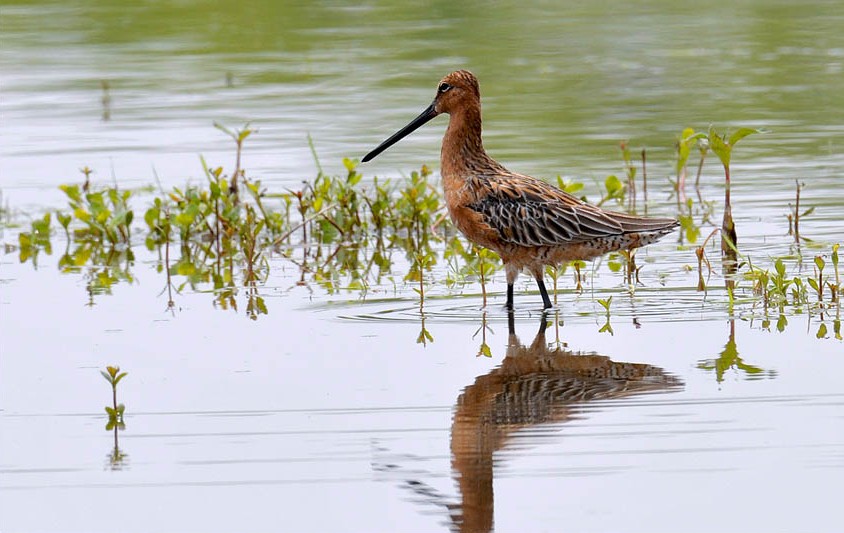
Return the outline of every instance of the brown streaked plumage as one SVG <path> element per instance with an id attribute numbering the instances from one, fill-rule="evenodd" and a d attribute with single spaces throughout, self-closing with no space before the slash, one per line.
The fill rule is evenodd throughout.
<path id="1" fill-rule="evenodd" d="M 510 171 L 487 155 L 483 147 L 480 95 L 477 78 L 470 71 L 460 70 L 446 75 L 439 83 L 434 101 L 416 118 L 365 156 L 362 162 L 367 162 L 439 114 L 448 113 L 450 117 L 441 150 L 441 171 L 446 202 L 454 224 L 470 241 L 499 253 L 504 264 L 508 282 L 507 307 L 513 309 L 513 285 L 519 273 L 525 268 L 535 277 L 546 309 L 552 306 L 543 281 L 544 266 L 575 260 L 589 260 L 609 252 L 640 247 L 654 242 L 677 227 L 678 221 L 668 218 L 646 218 L 610 211 L 588 204 L 542 180 Z"/>

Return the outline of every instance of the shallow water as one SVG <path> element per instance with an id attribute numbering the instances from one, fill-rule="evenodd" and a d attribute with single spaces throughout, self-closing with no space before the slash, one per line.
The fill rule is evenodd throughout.
<path id="1" fill-rule="evenodd" d="M 555 531 L 837 531 L 834 494 L 844 468 L 844 396 L 837 380 L 844 370 L 844 347 L 833 331 L 835 316 L 787 310 L 783 332 L 744 284 L 732 313 L 716 260 L 708 292 L 698 292 L 695 254 L 672 237 L 639 252 L 642 284 L 631 292 L 604 260 L 591 267 L 584 293 L 575 293 L 570 272 L 560 280 L 558 307 L 541 339 L 538 293 L 524 277 L 517 288 L 514 337 L 503 309 L 504 276 L 495 274 L 486 310 L 475 282 L 458 291 L 434 284 L 421 314 L 415 292 L 402 282 L 403 267 L 365 292 L 300 285 L 297 265 L 280 256 L 271 257 L 271 278 L 259 288 L 270 313 L 253 321 L 246 315 L 247 291 L 238 295 L 239 310 L 217 309 L 207 287 L 184 288 L 168 312 L 158 257 L 137 247 L 131 282 L 117 283 L 110 294 L 87 292 L 90 270 L 59 274 L 60 237 L 36 270 L 9 247 L 0 262 L 0 531 L 23 531 L 154 531 L 423 531 L 440 530 Z M 247 141 L 243 166 L 272 191 L 295 186 L 317 174 L 305 135 L 311 135 L 326 172 L 342 173 L 341 157 L 360 157 L 428 105 L 437 79 L 452 68 L 469 67 L 482 79 L 487 150 L 511 168 L 549 178 L 560 174 L 586 183 L 585 193 L 596 200 L 605 175 L 622 172 L 617 142 L 648 148 L 650 214 L 674 215 L 669 182 L 674 138 L 685 127 L 754 126 L 769 133 L 744 139 L 733 154 L 733 201 L 742 252 L 769 268 L 771 257 L 794 256 L 786 216 L 797 179 L 806 184 L 800 204 L 816 210 L 802 222 L 804 262 L 788 261 L 789 274 L 812 273 L 811 257 L 844 240 L 844 101 L 844 16 L 836 2 L 715 4 L 698 13 L 663 1 L 603 8 L 539 4 L 513 9 L 454 4 L 415 8 L 405 4 L 201 6 L 192 2 L 139 7 L 15 2 L 0 7 L 0 190 L 13 222 L 65 205 L 58 184 L 80 181 L 78 167 L 91 166 L 98 184 L 174 186 L 204 180 L 198 154 L 214 165 L 233 165 L 232 142 L 210 125 L 215 120 L 234 127 L 251 120 L 261 131 Z M 360 169 L 366 174 L 392 177 L 436 161 L 444 117 Z M 116 435 L 104 429 L 110 392 L 97 370 L 114 363 L 130 373 L 119 387 L 128 426 Z M 705 167 L 702 194 L 721 214 L 721 170 L 712 157 Z M 612 334 L 600 332 L 606 317 L 596 299 L 612 296 Z M 109 80 L 108 120 L 103 119 L 101 80 Z M 3 227 L 4 244 L 16 244 L 16 228 Z M 434 341 L 416 342 L 424 328 Z M 486 343 L 492 357 L 477 356 Z"/>

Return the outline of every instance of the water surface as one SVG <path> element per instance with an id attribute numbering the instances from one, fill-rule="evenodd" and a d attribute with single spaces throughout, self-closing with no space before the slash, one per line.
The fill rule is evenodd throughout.
<path id="1" fill-rule="evenodd" d="M 716 262 L 708 293 L 698 292 L 695 255 L 672 236 L 640 253 L 642 285 L 631 292 L 605 262 L 597 263 L 582 295 L 574 292 L 570 272 L 561 280 L 558 309 L 543 332 L 538 296 L 526 278 L 518 284 L 513 335 L 503 309 L 504 276 L 494 276 L 486 310 L 475 282 L 455 291 L 435 284 L 422 314 L 412 288 L 402 283 L 404 263 L 366 293 L 301 283 L 298 267 L 281 255 L 271 257 L 271 278 L 259 288 L 270 313 L 253 321 L 245 314 L 247 291 L 238 294 L 239 310 L 216 309 L 208 287 L 184 288 L 168 311 L 159 257 L 137 244 L 131 282 L 118 282 L 109 294 L 88 291 L 94 269 L 61 275 L 55 265 L 63 244 L 60 235 L 37 269 L 18 261 L 15 228 L 4 226 L 0 294 L 0 527 L 5 531 L 183 531 L 404 531 L 469 530 L 526 531 L 836 531 L 835 495 L 844 465 L 844 399 L 837 379 L 844 371 L 844 349 L 832 330 L 836 316 L 788 310 L 783 332 L 777 331 L 778 313 L 756 305 L 746 283 L 732 312 Z M 787 255 L 790 274 L 811 275 L 813 256 L 844 240 L 844 75 L 844 16 L 837 2 L 716 2 L 694 8 L 660 1 L 589 6 L 535 3 L 514 8 L 454 2 L 421 6 L 379 1 L 351 7 L 338 3 L 163 4 L 114 6 L 86 3 L 6 2 L 0 11 L 0 189 L 13 224 L 66 204 L 57 185 L 81 181 L 80 166 L 93 167 L 95 184 L 180 186 L 204 181 L 199 154 L 213 165 L 233 166 L 233 145 L 211 122 L 237 127 L 250 120 L 260 131 L 247 141 L 243 166 L 273 192 L 297 187 L 317 174 L 306 136 L 310 135 L 326 172 L 342 173 L 341 157 L 360 157 L 429 104 L 438 78 L 454 68 L 470 68 L 482 80 L 486 149 L 510 168 L 548 178 L 559 175 L 585 182 L 585 194 L 596 200 L 607 173 L 622 173 L 618 141 L 647 148 L 651 214 L 676 215 L 671 189 L 674 139 L 684 127 L 760 126 L 769 133 L 743 140 L 733 156 L 734 212 L 742 250 L 760 264 Z M 365 175 L 398 178 L 425 163 L 436 168 L 443 117 L 362 168 Z M 127 427 L 115 436 L 104 428 L 110 391 L 96 370 L 115 363 L 130 373 L 120 386 Z M 797 179 L 806 184 L 801 203 L 816 210 L 802 222 L 804 262 L 797 264 L 786 217 Z M 714 221 L 721 220 L 722 171 L 712 157 L 704 167 L 702 198 L 715 202 Z M 612 334 L 600 332 L 606 316 L 595 300 L 612 296 Z M 434 342 L 416 343 L 423 327 Z M 442 263 L 431 278 L 445 278 Z"/>

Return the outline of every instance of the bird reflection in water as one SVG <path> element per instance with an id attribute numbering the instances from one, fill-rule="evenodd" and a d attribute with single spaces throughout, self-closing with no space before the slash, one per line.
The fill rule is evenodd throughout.
<path id="1" fill-rule="evenodd" d="M 487 374 L 478 377 L 457 399 L 451 430 L 452 469 L 460 491 L 461 504 L 447 506 L 453 531 L 470 532 L 492 531 L 493 525 L 494 503 L 494 454 L 506 447 L 516 432 L 539 424 L 552 423 L 559 424 L 574 419 L 579 405 L 589 401 L 612 399 L 681 387 L 683 383 L 660 368 L 645 364 L 612 361 L 606 356 L 573 352 L 559 347 L 549 348 L 545 335 L 548 321 L 544 313 L 537 335 L 529 346 L 522 345 L 515 333 L 514 316 L 509 314 L 509 338 L 506 356 L 501 365 Z M 422 483 L 416 482 L 410 487 L 420 495 L 428 495 L 429 502 L 443 504 L 441 498 L 432 496 Z"/>

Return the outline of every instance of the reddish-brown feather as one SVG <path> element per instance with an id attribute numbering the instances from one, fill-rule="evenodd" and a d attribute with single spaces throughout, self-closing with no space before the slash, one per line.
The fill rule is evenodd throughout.
<path id="1" fill-rule="evenodd" d="M 675 219 L 638 217 L 605 210 L 587 203 L 539 179 L 511 172 L 486 154 L 481 137 L 482 126 L 480 96 L 477 80 L 469 71 L 457 71 L 444 77 L 441 82 L 451 85 L 452 89 L 438 96 L 435 102 L 437 111 L 451 115 L 442 145 L 441 166 L 446 202 L 453 222 L 469 240 L 498 252 L 510 271 L 527 268 L 535 274 L 542 272 L 542 266 L 580 259 L 588 260 L 612 251 L 633 248 L 651 243 L 674 229 L 678 224 Z"/>
<path id="2" fill-rule="evenodd" d="M 439 114 L 446 113 L 451 117 L 442 143 L 441 166 L 446 203 L 454 224 L 470 241 L 497 252 L 503 260 L 508 282 L 508 306 L 512 306 L 512 285 L 521 270 L 527 268 L 537 280 L 546 308 L 551 306 L 542 278 L 544 266 L 575 260 L 588 260 L 612 251 L 634 248 L 652 243 L 675 228 L 679 222 L 669 218 L 645 218 L 605 210 L 587 203 L 539 179 L 511 172 L 487 155 L 482 142 L 482 123 L 479 85 L 474 75 L 464 69 L 449 74 L 440 81 L 434 102 L 415 119 L 365 156 L 363 162 L 371 160 L 396 142 Z"/>

